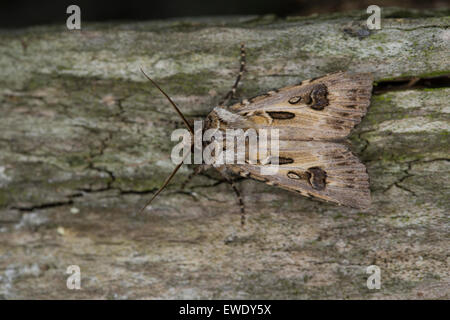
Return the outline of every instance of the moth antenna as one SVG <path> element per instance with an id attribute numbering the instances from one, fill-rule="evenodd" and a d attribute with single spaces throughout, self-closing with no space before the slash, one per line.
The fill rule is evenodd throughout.
<path id="1" fill-rule="evenodd" d="M 194 134 L 194 132 L 191 126 L 183 115 L 179 109 L 169 96 L 160 88 L 158 84 L 154 81 L 143 71 L 142 67 L 140 67 L 141 72 L 142 72 L 147 79 L 167 98 L 183 121 L 191 133 Z"/>
<path id="2" fill-rule="evenodd" d="M 146 207 L 162 192 L 169 183 L 173 177 L 182 165 L 183 164 L 183 160 L 180 164 L 178 164 L 169 176 L 165 181 L 164 183 L 152 197 L 145 205 L 146 206 L 142 207 L 140 211 L 139 212 L 140 215 Z"/>

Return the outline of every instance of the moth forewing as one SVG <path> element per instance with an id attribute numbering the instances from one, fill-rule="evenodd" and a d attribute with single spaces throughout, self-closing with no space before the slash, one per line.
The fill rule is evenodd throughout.
<path id="1" fill-rule="evenodd" d="M 242 165 L 236 164 L 226 164 L 227 168 L 237 174 L 264 182 L 270 185 L 296 192 L 308 197 L 313 197 L 355 208 L 366 208 L 370 206 L 370 198 L 369 179 L 366 168 L 350 150 L 345 139 L 366 113 L 370 102 L 372 87 L 372 74 L 338 72 L 318 78 L 305 81 L 298 85 L 282 88 L 233 105 L 229 109 L 215 108 L 213 112 L 216 127 L 222 129 L 238 127 L 261 129 L 279 129 L 279 169 L 273 175 L 261 175 L 261 168 L 271 164 L 262 162 L 253 163 L 249 161 Z"/>
<path id="2" fill-rule="evenodd" d="M 244 117 L 247 126 L 258 128 L 278 127 L 280 131 L 280 138 L 292 140 L 329 140 L 342 139 L 349 135 L 353 127 L 358 124 L 366 113 L 370 102 L 372 87 L 372 75 L 365 73 L 353 74 L 339 72 L 315 79 L 304 81 L 300 84 L 279 89 L 236 104 L 230 107 L 230 110 Z"/>
<path id="3" fill-rule="evenodd" d="M 270 185 L 296 192 L 307 197 L 313 197 L 351 207 L 360 208 L 366 208 L 370 206 L 369 178 L 365 167 L 351 151 L 344 144 L 327 141 L 286 141 L 280 140 L 278 173 L 271 175 L 261 176 L 260 171 L 261 165 L 247 164 L 241 166 L 235 165 L 227 166 L 236 174 L 265 182 Z"/>

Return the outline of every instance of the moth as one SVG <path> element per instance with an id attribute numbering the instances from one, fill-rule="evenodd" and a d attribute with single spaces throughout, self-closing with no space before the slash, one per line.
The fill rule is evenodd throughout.
<path id="1" fill-rule="evenodd" d="M 350 150 L 347 138 L 355 126 L 360 123 L 370 104 L 373 80 L 371 73 L 358 73 L 338 72 L 307 80 L 294 85 L 270 91 L 252 98 L 243 100 L 230 106 L 226 106 L 226 102 L 233 98 L 238 84 L 245 69 L 245 48 L 241 44 L 241 62 L 239 74 L 232 88 L 221 102 L 206 117 L 203 130 L 214 128 L 224 131 L 228 128 L 277 128 L 279 133 L 279 169 L 275 175 L 260 175 L 262 163 L 226 164 L 217 168 L 227 181 L 231 183 L 241 205 L 242 223 L 244 223 L 244 206 L 238 190 L 233 182 L 232 175 L 253 179 L 312 198 L 335 203 L 339 205 L 362 209 L 370 207 L 369 177 L 365 166 Z M 179 109 L 166 93 L 140 69 L 144 74 L 166 97 L 180 116 L 192 135 L 194 130 Z M 165 188 L 182 164 L 180 163 L 142 210 Z"/>

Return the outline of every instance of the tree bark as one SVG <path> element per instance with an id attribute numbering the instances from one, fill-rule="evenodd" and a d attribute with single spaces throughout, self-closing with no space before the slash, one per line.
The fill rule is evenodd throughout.
<path id="1" fill-rule="evenodd" d="M 377 83 L 400 77 L 414 80 L 449 74 L 450 22 L 448 11 L 418 12 L 383 8 L 381 30 L 367 31 L 362 12 L 282 19 L 267 16 L 185 19 L 125 24 L 82 24 L 82 31 L 68 31 L 63 25 L 0 31 L 0 298 L 114 298 L 259 298 L 308 299 L 449 298 L 450 287 L 448 226 L 449 198 L 449 86 L 389 91 L 374 95 L 367 116 L 350 137 L 355 151 L 366 165 L 370 176 L 373 204 L 367 212 L 314 201 L 249 179 L 238 182 L 247 210 L 247 225 L 241 229 L 239 208 L 231 188 L 211 171 L 194 178 L 183 192 L 179 186 L 193 168 L 183 167 L 172 183 L 141 216 L 136 214 L 175 166 L 170 162 L 171 131 L 184 125 L 165 99 L 139 72 L 140 65 L 171 96 L 189 119 L 203 118 L 231 87 L 238 70 L 239 43 L 247 44 L 247 71 L 237 93 L 240 99 L 338 70 L 372 72 Z M 72 264 L 81 267 L 81 290 L 68 290 L 66 268 Z M 368 289 L 366 268 L 373 264 L 381 269 L 381 289 Z"/>

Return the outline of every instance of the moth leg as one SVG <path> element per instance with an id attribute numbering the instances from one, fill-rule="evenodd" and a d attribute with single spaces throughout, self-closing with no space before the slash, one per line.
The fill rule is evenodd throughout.
<path id="1" fill-rule="evenodd" d="M 244 203 L 241 194 L 239 190 L 236 186 L 234 182 L 228 175 L 223 172 L 219 170 L 219 171 L 224 179 L 230 184 L 238 200 L 240 206 L 241 218 L 241 226 L 244 226 L 245 224 L 246 219 L 245 212 Z"/>
<path id="2" fill-rule="evenodd" d="M 180 190 L 184 190 L 187 184 L 191 181 L 193 177 L 197 175 L 203 171 L 206 170 L 206 166 L 200 165 L 199 165 L 194 168 L 194 169 L 183 182 L 181 185 Z"/>
<path id="3" fill-rule="evenodd" d="M 237 77 L 234 84 L 229 92 L 225 95 L 223 99 L 219 104 L 220 106 L 225 105 L 233 98 L 235 93 L 237 89 L 237 87 L 242 77 L 245 70 L 246 58 L 245 47 L 244 43 L 241 43 L 240 54 L 240 69 Z"/>

